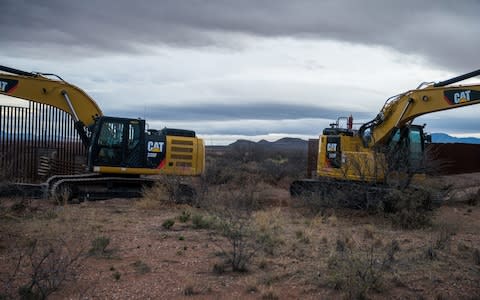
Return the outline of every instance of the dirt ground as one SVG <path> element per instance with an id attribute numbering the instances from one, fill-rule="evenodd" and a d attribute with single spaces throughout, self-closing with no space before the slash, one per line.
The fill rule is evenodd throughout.
<path id="1" fill-rule="evenodd" d="M 185 205 L 170 205 L 153 208 L 139 205 L 139 199 L 116 199 L 58 206 L 47 201 L 35 200 L 22 201 L 27 204 L 18 208 L 19 199 L 1 199 L 0 246 L 0 283 L 4 290 L 2 297 L 19 297 L 18 290 L 31 276 L 27 249 L 36 240 L 51 245 L 62 245 L 66 249 L 58 258 L 59 263 L 66 257 L 76 257 L 67 277 L 49 299 L 173 299 L 179 298 L 214 299 L 328 299 L 365 297 L 375 299 L 391 298 L 456 299 L 478 299 L 480 295 L 480 206 L 466 202 L 469 192 L 479 187 L 480 173 L 447 177 L 442 180 L 460 187 L 441 208 L 435 210 L 432 225 L 423 229 L 409 230 L 395 228 L 385 215 L 372 215 L 365 212 L 342 209 L 325 211 L 321 214 L 313 215 L 294 203 L 285 188 L 267 186 L 271 205 L 254 215 L 258 226 L 275 226 L 276 245 L 267 252 L 257 251 L 244 273 L 218 268 L 225 260 L 225 250 L 229 245 L 227 240 L 211 228 L 196 228 L 191 218 L 181 220 L 181 215 L 207 215 L 204 210 Z M 371 273 L 358 277 L 356 266 L 369 269 Z M 92 241 L 109 241 L 96 249 Z M 355 289 L 360 287 L 367 290 L 367 294 L 358 294 Z M 163 225 L 170 219 L 174 221 L 171 227 Z M 366 275 L 373 276 L 373 280 L 365 280 Z M 23 261 L 16 270 L 21 256 Z"/>

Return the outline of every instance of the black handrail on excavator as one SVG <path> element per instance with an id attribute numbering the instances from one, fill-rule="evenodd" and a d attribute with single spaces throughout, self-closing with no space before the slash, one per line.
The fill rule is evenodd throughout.
<path id="1" fill-rule="evenodd" d="M 20 70 L 0 65 L 0 71 L 2 71 L 18 75 L 25 76 L 33 77 L 37 76 L 37 74 L 29 72 L 27 72 Z"/>
<path id="2" fill-rule="evenodd" d="M 461 81 L 480 75 L 480 69 L 476 70 L 450 79 L 444 81 L 440 81 L 440 82 L 434 84 L 433 87 L 442 87 L 451 84 Z"/>

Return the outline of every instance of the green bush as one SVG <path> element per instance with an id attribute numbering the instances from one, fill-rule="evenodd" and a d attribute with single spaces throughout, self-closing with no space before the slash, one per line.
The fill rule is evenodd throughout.
<path id="1" fill-rule="evenodd" d="M 110 239 L 108 237 L 102 236 L 94 239 L 91 243 L 91 247 L 89 251 L 89 254 L 92 255 L 103 255 L 106 253 L 106 249 L 110 243 Z"/>
<path id="2" fill-rule="evenodd" d="M 193 228 L 198 229 L 207 229 L 212 227 L 213 221 L 212 219 L 199 214 L 196 214 L 192 216 L 192 224 Z"/>
<path id="3" fill-rule="evenodd" d="M 337 243 L 336 251 L 331 257 L 328 262 L 328 267 L 329 271 L 327 280 L 329 285 L 338 290 L 346 292 L 348 298 L 353 299 L 365 299 L 370 291 L 374 291 L 381 292 L 384 286 L 385 274 L 395 260 L 395 255 L 400 249 L 397 241 L 392 241 L 392 243 L 384 248 L 379 248 L 372 244 L 366 249 L 353 249 L 353 247 L 348 247 L 345 242 L 339 240 Z"/>
<path id="4" fill-rule="evenodd" d="M 431 209 L 432 201 L 432 196 L 430 192 L 426 190 L 410 188 L 402 190 L 393 189 L 387 196 L 386 201 L 389 213 L 389 216 L 393 224 L 403 229 L 417 229 L 427 227 L 432 224 L 432 213 Z"/>
<path id="5" fill-rule="evenodd" d="M 191 213 L 189 211 L 185 210 L 183 211 L 182 212 L 182 213 L 178 218 L 180 222 L 185 223 L 189 221 L 191 216 Z"/>
<path id="6" fill-rule="evenodd" d="M 168 230 L 169 229 L 175 224 L 175 221 L 172 219 L 168 219 L 166 220 L 162 223 L 162 227 Z"/>

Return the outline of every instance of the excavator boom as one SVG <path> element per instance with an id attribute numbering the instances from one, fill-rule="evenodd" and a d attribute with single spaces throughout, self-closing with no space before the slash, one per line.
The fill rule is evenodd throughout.
<path id="1" fill-rule="evenodd" d="M 381 111 L 375 119 L 360 128 L 360 134 L 362 135 L 366 128 L 370 128 L 372 138 L 370 142 L 370 147 L 379 144 L 385 143 L 396 128 L 401 128 L 409 124 L 417 117 L 430 113 L 457 108 L 480 103 L 480 85 L 465 85 L 451 86 L 451 84 L 480 75 L 480 69 L 448 80 L 428 85 L 427 87 L 408 91 L 386 102 Z"/>
<path id="2" fill-rule="evenodd" d="M 53 74 L 44 74 L 27 72 L 4 66 L 0 66 L 0 71 L 8 73 L 0 73 L 0 94 L 37 102 L 50 105 L 69 113 L 74 119 L 76 128 L 79 133 L 83 143 L 88 147 L 89 139 L 85 132 L 85 128 L 91 127 L 95 124 L 95 120 L 103 115 L 102 111 L 94 100 L 86 93 L 81 89 L 65 81 L 58 76 Z M 57 76 L 58 81 L 45 76 Z"/>

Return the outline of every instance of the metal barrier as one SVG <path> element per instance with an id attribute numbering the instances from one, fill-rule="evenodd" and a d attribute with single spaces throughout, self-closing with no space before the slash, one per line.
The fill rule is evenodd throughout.
<path id="1" fill-rule="evenodd" d="M 79 136 L 74 127 L 74 122 L 69 114 L 52 106 L 29 101 L 28 107 L 0 106 L 0 180 L 7 180 L 11 182 L 27 182 L 31 183 L 43 181 L 46 177 L 56 174 L 72 174 L 84 172 L 86 161 L 86 150 L 82 144 Z"/>

